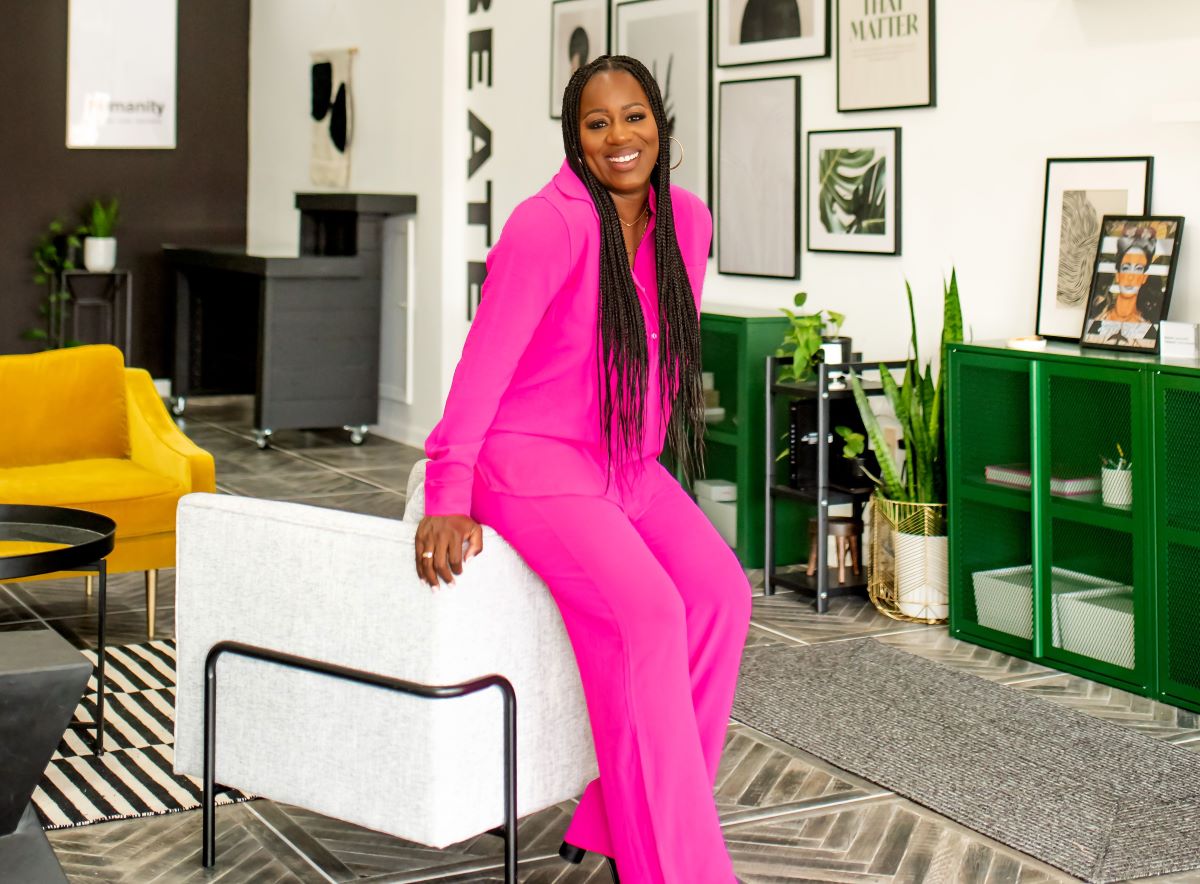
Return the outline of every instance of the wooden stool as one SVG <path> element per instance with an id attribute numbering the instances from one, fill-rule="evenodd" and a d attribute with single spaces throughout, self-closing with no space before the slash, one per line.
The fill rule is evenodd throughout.
<path id="1" fill-rule="evenodd" d="M 859 539 L 862 535 L 863 525 L 862 521 L 848 516 L 831 516 L 827 518 L 828 533 L 836 538 L 836 553 L 839 584 L 844 584 L 846 580 L 845 568 L 847 553 L 850 555 L 852 571 L 855 576 L 861 576 L 860 559 L 860 546 Z M 806 572 L 809 577 L 815 575 L 817 566 L 817 517 L 812 517 L 809 521 L 809 557 Z"/>

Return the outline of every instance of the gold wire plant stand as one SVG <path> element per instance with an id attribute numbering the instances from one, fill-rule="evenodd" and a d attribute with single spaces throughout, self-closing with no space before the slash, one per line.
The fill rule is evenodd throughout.
<path id="1" fill-rule="evenodd" d="M 871 501 L 870 571 L 868 581 L 868 593 L 872 602 L 880 612 L 896 620 L 929 624 L 944 624 L 948 618 L 948 541 L 946 527 L 946 505 L 892 501 L 876 493 Z"/>

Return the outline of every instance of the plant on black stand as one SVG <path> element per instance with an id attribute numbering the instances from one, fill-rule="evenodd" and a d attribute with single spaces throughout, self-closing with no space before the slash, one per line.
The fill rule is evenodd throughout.
<path id="1" fill-rule="evenodd" d="M 41 342 L 46 350 L 78 345 L 83 342 L 68 337 L 68 323 L 70 295 L 65 286 L 64 272 L 76 268 L 75 258 L 80 245 L 80 238 L 76 233 L 66 230 L 61 221 L 55 219 L 41 237 L 32 254 L 35 266 L 34 283 L 47 287 L 47 294 L 38 308 L 45 325 L 26 329 L 20 336 L 25 340 Z"/>

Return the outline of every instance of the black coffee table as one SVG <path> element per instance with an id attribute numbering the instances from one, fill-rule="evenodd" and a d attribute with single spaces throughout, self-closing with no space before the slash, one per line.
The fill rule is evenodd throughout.
<path id="1" fill-rule="evenodd" d="M 116 525 L 110 518 L 95 513 L 62 507 L 0 504 L 0 541 L 23 541 L 61 545 L 55 548 L 16 556 L 0 556 L 0 581 L 62 571 L 96 572 L 98 579 L 98 625 L 96 677 L 96 714 L 94 723 L 72 722 L 70 726 L 76 729 L 93 731 L 93 750 L 98 755 L 103 755 L 106 592 L 106 557 L 114 548 Z"/>

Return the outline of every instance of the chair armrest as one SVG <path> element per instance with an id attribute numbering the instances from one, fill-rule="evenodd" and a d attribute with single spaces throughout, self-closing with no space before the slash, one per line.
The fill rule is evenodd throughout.
<path id="1" fill-rule="evenodd" d="M 172 419 L 157 392 L 149 373 L 141 369 L 125 369 L 129 417 L 129 427 L 132 461 L 157 473 L 171 476 L 179 482 L 184 493 L 215 491 L 215 463 L 212 455 L 200 448 L 181 432 Z"/>

